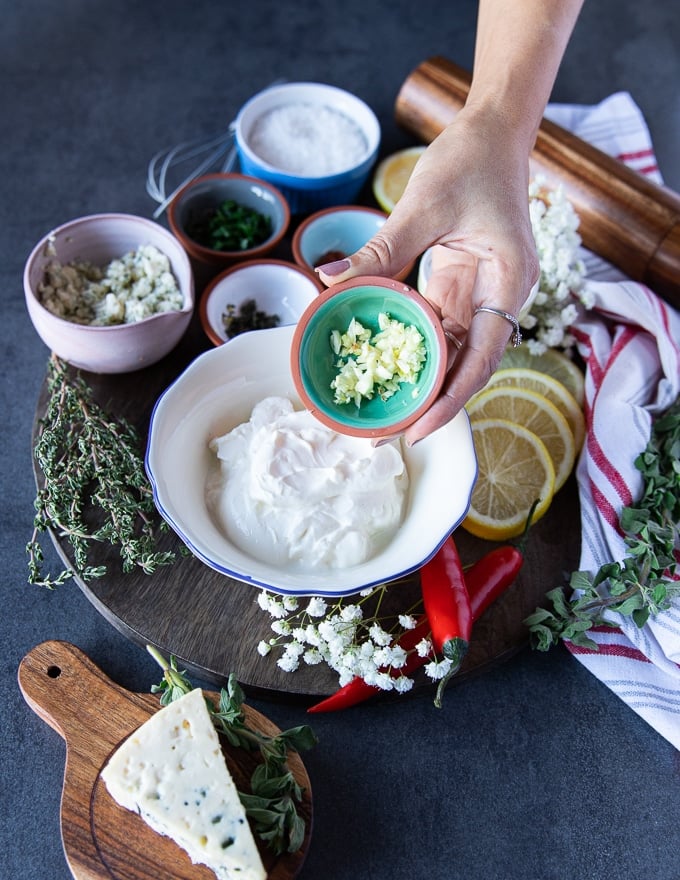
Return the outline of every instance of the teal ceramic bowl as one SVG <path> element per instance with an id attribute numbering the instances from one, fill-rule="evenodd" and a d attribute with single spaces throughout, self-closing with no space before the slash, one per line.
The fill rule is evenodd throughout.
<path id="1" fill-rule="evenodd" d="M 304 311 L 296 326 L 291 348 L 291 370 L 296 390 L 304 406 L 324 424 L 339 433 L 373 438 L 398 436 L 430 407 L 440 392 L 446 373 L 446 341 L 442 327 L 432 307 L 417 291 L 396 280 L 375 276 L 365 276 L 335 285 L 316 298 Z M 377 393 L 369 400 L 364 399 L 359 406 L 352 403 L 336 403 L 332 383 L 338 372 L 337 357 L 330 343 L 331 332 L 335 330 L 344 333 L 353 317 L 374 333 L 378 331 L 378 316 L 386 312 L 391 318 L 416 327 L 424 339 L 427 355 L 415 383 L 402 383 L 397 392 L 384 401 Z"/>

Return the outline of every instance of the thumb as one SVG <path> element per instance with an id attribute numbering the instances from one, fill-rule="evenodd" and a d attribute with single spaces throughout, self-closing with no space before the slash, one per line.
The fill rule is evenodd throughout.
<path id="1" fill-rule="evenodd" d="M 359 276 L 374 275 L 393 277 L 402 271 L 418 254 L 411 254 L 409 249 L 403 246 L 399 235 L 392 231 L 392 225 L 388 219 L 380 230 L 362 248 L 344 258 L 314 268 L 323 282 L 327 286 Z"/>

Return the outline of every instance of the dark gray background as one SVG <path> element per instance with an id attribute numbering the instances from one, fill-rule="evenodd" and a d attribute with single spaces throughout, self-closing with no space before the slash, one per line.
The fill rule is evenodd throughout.
<path id="1" fill-rule="evenodd" d="M 0 877 L 16 880 L 69 877 L 59 838 L 59 800 L 65 750 L 60 738 L 26 707 L 15 683 L 19 659 L 37 643 L 53 637 L 73 641 L 122 686 L 144 691 L 158 678 L 156 665 L 101 618 L 75 585 L 50 593 L 27 584 L 24 549 L 32 523 L 31 423 L 48 353 L 32 329 L 24 305 L 21 279 L 24 262 L 34 243 L 52 227 L 82 214 L 120 210 L 150 216 L 154 207 L 144 190 L 147 161 L 162 146 L 224 129 L 245 99 L 277 77 L 326 81 L 356 92 L 374 108 L 383 126 L 383 153 L 413 143 L 393 122 L 394 99 L 401 84 L 416 64 L 438 53 L 470 68 L 477 3 L 467 0 L 456 2 L 268 2 L 37 0 L 1 1 L 0 41 L 2 132 L 0 267 L 3 322 L 1 567 L 2 733 Z M 314 880 L 422 880 L 507 880 L 560 878 L 679 879 L 679 754 L 560 648 L 545 655 L 525 651 L 504 666 L 448 693 L 443 711 L 435 712 L 427 695 L 313 720 L 321 744 L 306 760 L 314 790 L 316 818 L 312 847 L 301 877 Z M 619 90 L 630 90 L 648 121 L 667 185 L 680 190 L 680 28 L 676 6 L 666 0 L 591 0 L 586 3 L 557 80 L 552 100 L 592 104 Z M 282 727 L 304 722 L 302 709 L 273 703 L 255 703 Z"/>

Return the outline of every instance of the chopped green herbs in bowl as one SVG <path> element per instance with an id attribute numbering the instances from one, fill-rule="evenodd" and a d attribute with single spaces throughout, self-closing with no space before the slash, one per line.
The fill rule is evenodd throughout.
<path id="1" fill-rule="evenodd" d="M 257 210 L 241 204 L 229 198 L 215 208 L 208 207 L 191 215 L 187 224 L 187 234 L 202 246 L 219 251 L 244 251 L 254 248 L 266 241 L 270 237 L 272 229 L 271 217 L 263 214 Z"/>
<path id="2" fill-rule="evenodd" d="M 234 173 L 215 173 L 196 178 L 180 190 L 168 207 L 168 220 L 171 230 L 191 257 L 203 263 L 226 266 L 240 260 L 261 257 L 271 252 L 284 237 L 290 222 L 290 211 L 286 199 L 274 186 L 258 179 Z"/>

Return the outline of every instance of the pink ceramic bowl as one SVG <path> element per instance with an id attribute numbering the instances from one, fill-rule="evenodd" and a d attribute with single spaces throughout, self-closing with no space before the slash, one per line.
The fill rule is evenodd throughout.
<path id="1" fill-rule="evenodd" d="M 124 214 L 111 213 L 86 216 L 63 224 L 43 237 L 29 255 L 24 271 L 24 292 L 29 315 L 37 332 L 45 344 L 60 358 L 78 368 L 97 373 L 124 373 L 139 369 L 157 362 L 174 348 L 188 327 L 194 308 L 194 281 L 189 258 L 177 239 L 161 226 L 145 218 Z M 56 316 L 41 304 L 37 290 L 49 262 L 55 258 L 64 265 L 78 259 L 102 266 L 144 244 L 153 245 L 167 256 L 184 301 L 181 310 L 159 313 L 134 323 L 105 326 L 93 326 L 74 323 Z"/>

